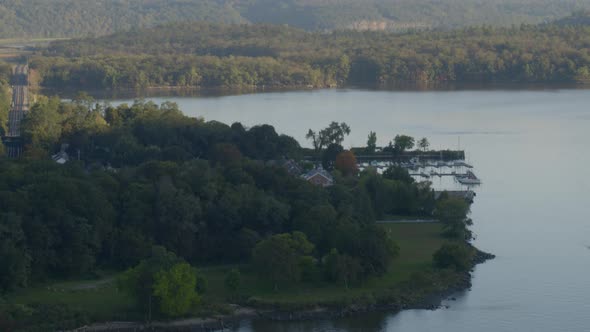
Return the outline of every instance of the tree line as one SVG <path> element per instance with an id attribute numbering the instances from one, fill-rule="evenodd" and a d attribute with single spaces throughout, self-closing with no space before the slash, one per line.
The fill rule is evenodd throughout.
<path id="1" fill-rule="evenodd" d="M 565 25 L 521 26 L 509 28 L 476 27 L 444 32 L 427 31 L 404 33 L 337 31 L 329 33 L 314 33 L 287 27 L 258 25 L 232 25 L 228 26 L 197 23 L 189 23 L 153 28 L 99 38 L 56 42 L 31 59 L 31 67 L 40 74 L 42 85 L 51 87 L 102 88 L 135 88 L 155 86 L 214 87 L 272 87 L 329 86 L 363 84 L 382 85 L 406 82 L 586 82 L 590 79 L 589 28 L 583 25 L 573 26 Z"/>

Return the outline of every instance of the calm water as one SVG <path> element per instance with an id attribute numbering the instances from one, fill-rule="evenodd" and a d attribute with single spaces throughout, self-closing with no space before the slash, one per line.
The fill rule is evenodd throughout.
<path id="1" fill-rule="evenodd" d="M 455 148 L 459 144 L 468 151 L 468 160 L 475 165 L 477 174 L 485 183 L 477 190 L 478 195 L 472 209 L 476 246 L 497 255 L 496 259 L 476 268 L 472 290 L 458 295 L 456 301 L 446 303 L 451 308 L 434 311 L 415 310 L 394 314 L 370 314 L 346 319 L 311 322 L 277 323 L 262 321 L 244 321 L 235 331 L 245 332 L 298 331 L 491 331 L 590 331 L 590 248 L 590 178 L 587 174 L 590 164 L 590 90 L 399 92 L 387 92 L 352 90 L 323 90 L 325 91 L 272 93 L 221 97 L 167 98 L 178 103 L 186 114 L 229 123 L 239 121 L 248 126 L 264 123 L 275 125 L 277 131 L 291 135 L 303 143 L 307 128 L 319 129 L 332 121 L 344 121 L 352 127 L 352 133 L 344 143 L 348 146 L 365 144 L 369 131 L 376 131 L 381 145 L 400 133 L 429 138 L 434 148 L 447 147 Z M 153 98 L 157 103 L 164 99 Z"/>

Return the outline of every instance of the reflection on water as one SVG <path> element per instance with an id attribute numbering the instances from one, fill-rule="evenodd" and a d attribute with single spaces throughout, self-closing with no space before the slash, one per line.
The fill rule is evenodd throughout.
<path id="1" fill-rule="evenodd" d="M 131 99 L 182 97 L 217 97 L 261 93 L 274 93 L 295 92 L 303 90 L 314 91 L 308 88 L 285 88 L 275 87 L 271 88 L 255 87 L 225 88 L 168 87 L 160 88 L 119 88 L 112 90 L 99 89 L 85 91 L 90 95 L 98 99 L 114 100 L 119 99 Z M 469 83 L 441 82 L 401 82 L 384 86 L 367 85 L 359 86 L 351 86 L 347 89 L 374 91 L 411 92 L 454 91 L 480 91 L 503 90 L 534 91 L 554 91 L 566 89 L 587 89 L 589 85 L 573 83 L 530 83 L 526 84 L 505 82 Z M 79 88 L 65 89 L 42 88 L 41 94 L 49 96 L 57 95 L 66 99 L 70 99 L 80 93 Z"/>
<path id="2" fill-rule="evenodd" d="M 186 114 L 229 123 L 239 121 L 248 126 L 269 122 L 280 132 L 291 135 L 306 145 L 305 134 L 309 128 L 318 129 L 333 121 L 345 121 L 353 130 L 344 143 L 346 147 L 364 145 L 369 131 L 376 131 L 379 145 L 385 145 L 397 134 L 407 134 L 417 137 L 428 137 L 434 149 L 462 147 L 467 150 L 467 161 L 473 165 L 484 184 L 476 189 L 477 197 L 472 209 L 473 229 L 477 235 L 476 246 L 497 255 L 496 259 L 476 268 L 472 291 L 457 295 L 457 301 L 444 302 L 449 308 L 435 311 L 413 310 L 395 314 L 379 313 L 326 321 L 281 323 L 256 320 L 242 322 L 235 331 L 251 332 L 298 331 L 472 331 L 484 332 L 513 331 L 590 331 L 590 256 L 587 249 L 590 241 L 590 178 L 586 175 L 590 161 L 590 90 L 508 90 L 430 91 L 426 92 L 345 90 L 285 92 L 206 98 L 191 97 L 155 98 L 156 102 L 170 99 L 178 103 Z"/>

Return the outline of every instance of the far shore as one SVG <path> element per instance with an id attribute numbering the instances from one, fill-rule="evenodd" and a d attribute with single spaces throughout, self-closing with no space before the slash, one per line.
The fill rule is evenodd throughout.
<path id="1" fill-rule="evenodd" d="M 57 95 L 63 98 L 72 98 L 81 92 L 85 92 L 97 99 L 127 99 L 169 97 L 217 97 L 247 94 L 293 92 L 344 89 L 382 91 L 413 92 L 436 91 L 474 91 L 497 90 L 513 90 L 536 91 L 572 89 L 590 89 L 590 82 L 516 82 L 512 81 L 492 82 L 400 82 L 392 84 L 377 85 L 371 84 L 358 84 L 338 86 L 254 86 L 232 87 L 198 87 L 176 86 L 154 86 L 139 88 L 123 88 L 111 89 L 91 88 L 87 89 L 74 87 L 59 88 L 42 86 L 34 88 L 45 95 Z"/>

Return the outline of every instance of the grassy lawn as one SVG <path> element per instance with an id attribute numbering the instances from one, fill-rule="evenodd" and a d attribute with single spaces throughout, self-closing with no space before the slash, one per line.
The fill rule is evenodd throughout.
<path id="1" fill-rule="evenodd" d="M 205 305 L 212 308 L 225 303 L 230 296 L 224 285 L 226 273 L 233 268 L 239 268 L 242 276 L 240 290 L 238 295 L 242 298 L 254 297 L 265 302 L 289 304 L 296 306 L 317 303 L 343 302 L 357 298 L 365 294 L 372 294 L 380 290 L 393 287 L 400 282 L 407 280 L 414 273 L 430 267 L 432 263 L 432 254 L 446 241 L 441 236 L 441 225 L 436 223 L 420 223 L 418 224 L 386 224 L 382 225 L 400 247 L 400 255 L 393 263 L 388 273 L 380 277 L 367 280 L 359 287 L 354 287 L 347 290 L 341 285 L 322 283 L 307 284 L 303 283 L 280 287 L 279 292 L 275 292 L 272 286 L 249 269 L 248 265 L 201 267 L 198 271 L 208 280 L 207 291 L 202 298 Z M 129 297 L 117 290 L 114 280 L 115 274 L 100 281 L 80 281 L 57 283 L 38 287 L 11 294 L 5 299 L 11 303 L 30 304 L 34 303 L 55 304 L 65 304 L 85 311 L 98 319 L 108 319 L 132 310 L 134 304 Z"/>
<path id="2" fill-rule="evenodd" d="M 8 295 L 5 300 L 10 303 L 27 304 L 53 304 L 66 305 L 87 312 L 93 317 L 97 319 L 110 319 L 115 315 L 129 311 L 133 306 L 132 300 L 127 296 L 117 290 L 113 277 L 109 277 L 103 281 L 75 281 L 55 283 L 28 289 Z"/>
<path id="3" fill-rule="evenodd" d="M 391 237 L 400 246 L 400 255 L 393 263 L 388 273 L 378 278 L 371 278 L 363 283 L 361 287 L 356 287 L 346 290 L 343 286 L 326 283 L 305 284 L 305 283 L 282 286 L 277 293 L 273 287 L 253 273 L 245 266 L 241 267 L 242 279 L 239 295 L 243 297 L 255 297 L 266 302 L 287 303 L 304 305 L 309 303 L 326 302 L 339 302 L 357 298 L 365 294 L 373 293 L 381 289 L 394 287 L 398 283 L 409 279 L 412 274 L 425 269 L 431 266 L 433 253 L 446 241 L 441 235 L 441 224 L 435 223 L 421 223 L 417 224 L 385 224 L 381 226 L 386 228 Z M 205 298 L 209 301 L 223 300 L 229 296 L 223 285 L 224 277 L 231 267 L 200 269 L 209 281 L 208 293 Z"/>

